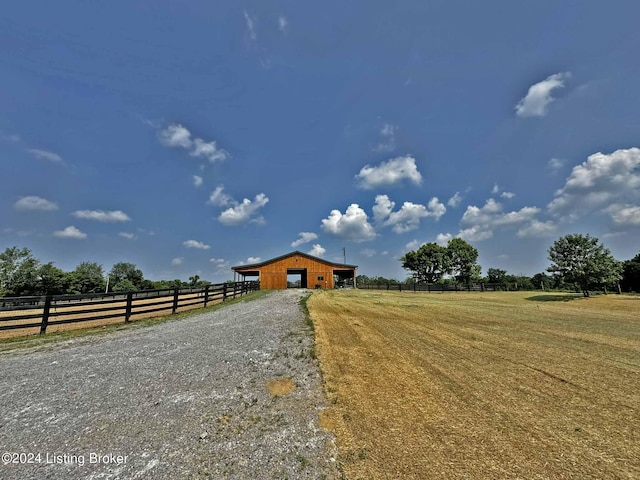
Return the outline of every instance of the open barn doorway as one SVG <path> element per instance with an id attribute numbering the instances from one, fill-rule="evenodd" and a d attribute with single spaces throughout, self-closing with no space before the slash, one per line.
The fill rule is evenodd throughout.
<path id="1" fill-rule="evenodd" d="M 287 269 L 287 288 L 307 288 L 307 268 L 302 269 L 298 268 Z"/>

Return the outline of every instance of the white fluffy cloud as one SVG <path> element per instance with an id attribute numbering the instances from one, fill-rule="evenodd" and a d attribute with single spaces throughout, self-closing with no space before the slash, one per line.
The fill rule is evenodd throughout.
<path id="1" fill-rule="evenodd" d="M 249 256 L 247 260 L 247 263 L 251 264 L 255 263 L 259 263 L 261 260 L 261 258 L 259 257 L 255 257 Z"/>
<path id="2" fill-rule="evenodd" d="M 26 150 L 36 158 L 40 160 L 43 160 L 64 165 L 64 161 L 62 157 L 55 153 L 39 149 L 32 148 Z"/>
<path id="3" fill-rule="evenodd" d="M 201 176 L 193 175 L 193 183 L 196 188 L 201 186 L 203 183 L 203 179 Z"/>
<path id="4" fill-rule="evenodd" d="M 312 248 L 308 253 L 313 256 L 320 257 L 326 252 L 326 249 L 319 244 L 314 244 Z"/>
<path id="5" fill-rule="evenodd" d="M 547 237 L 552 235 L 556 233 L 557 228 L 556 224 L 552 221 L 542 222 L 534 219 L 529 222 L 529 224 L 521 228 L 517 231 L 516 235 L 521 238 L 542 237 Z"/>
<path id="6" fill-rule="evenodd" d="M 218 185 L 211 194 L 207 203 L 216 206 L 222 207 L 227 206 L 234 203 L 231 197 L 224 192 L 224 185 Z"/>
<path id="7" fill-rule="evenodd" d="M 269 199 L 262 192 L 261 194 L 256 195 L 253 201 L 246 198 L 240 203 L 233 206 L 224 211 L 219 215 L 218 220 L 225 225 L 232 226 L 239 225 L 248 221 L 263 223 L 264 219 L 261 217 L 253 217 L 257 212 L 268 203 Z"/>
<path id="8" fill-rule="evenodd" d="M 183 242 L 183 246 L 187 248 L 203 249 L 205 250 L 210 248 L 210 246 L 198 241 L 192 240 L 188 240 Z"/>
<path id="9" fill-rule="evenodd" d="M 37 196 L 28 196 L 20 198 L 14 205 L 14 208 L 18 210 L 35 210 L 50 211 L 57 210 L 58 206 L 53 202 Z"/>
<path id="10" fill-rule="evenodd" d="M 605 210 L 611 217 L 615 225 L 619 226 L 634 227 L 640 226 L 640 206 L 636 206 L 627 204 L 612 204 Z"/>
<path id="11" fill-rule="evenodd" d="M 448 233 L 446 234 L 439 233 L 436 237 L 436 243 L 442 246 L 446 246 L 449 241 L 453 238 L 453 235 Z"/>
<path id="12" fill-rule="evenodd" d="M 332 210 L 327 218 L 322 220 L 321 228 L 326 232 L 344 239 L 359 242 L 373 240 L 376 236 L 373 226 L 369 223 L 367 213 L 357 204 L 351 204 L 343 215 L 339 210 Z"/>
<path id="13" fill-rule="evenodd" d="M 549 213 L 564 220 L 573 220 L 585 214 L 615 203 L 634 204 L 640 197 L 640 148 L 619 149 L 611 154 L 596 153 L 589 156 L 585 162 L 574 167 L 564 186 L 555 193 L 555 198 L 549 203 L 548 208 Z"/>
<path id="14" fill-rule="evenodd" d="M 183 264 L 184 260 L 184 258 L 182 257 L 178 257 L 173 259 L 172 258 L 171 265 L 174 266 L 178 266 Z"/>
<path id="15" fill-rule="evenodd" d="M 552 96 L 552 92 L 557 89 L 564 87 L 564 81 L 570 78 L 570 73 L 566 72 L 564 73 L 558 73 L 550 76 L 544 80 L 531 86 L 528 91 L 527 95 L 521 99 L 515 107 L 517 115 L 521 117 L 529 117 L 542 116 L 546 115 L 548 105 L 555 100 Z"/>
<path id="16" fill-rule="evenodd" d="M 92 220 L 109 223 L 122 222 L 131 221 L 131 218 L 124 212 L 119 210 L 113 211 L 91 210 L 79 210 L 72 213 L 76 218 Z"/>
<path id="17" fill-rule="evenodd" d="M 134 233 L 128 232 L 119 232 L 118 234 L 120 237 L 132 240 L 136 238 L 136 236 Z"/>
<path id="18" fill-rule="evenodd" d="M 357 183 L 360 188 L 371 189 L 378 187 L 396 185 L 400 184 L 405 180 L 418 186 L 422 181 L 422 177 L 416 166 L 416 160 L 410 156 L 404 156 L 395 158 L 382 163 L 376 167 L 365 165 L 355 177 Z"/>
<path id="19" fill-rule="evenodd" d="M 396 145 L 395 134 L 397 127 L 391 124 L 384 124 L 379 133 L 380 140 L 378 144 L 373 148 L 374 151 L 379 152 L 390 152 L 396 149 Z"/>
<path id="20" fill-rule="evenodd" d="M 447 205 L 453 208 L 455 208 L 460 204 L 462 200 L 462 195 L 461 197 L 460 192 L 457 192 L 447 201 Z"/>
<path id="21" fill-rule="evenodd" d="M 510 199 L 515 197 L 515 194 L 511 192 L 505 192 L 507 191 L 503 192 L 500 195 L 502 199 L 503 198 Z"/>
<path id="22" fill-rule="evenodd" d="M 158 137 L 161 143 L 168 147 L 181 148 L 189 151 L 189 155 L 198 158 L 203 157 L 209 160 L 211 163 L 227 159 L 229 155 L 226 151 L 218 147 L 215 141 L 211 141 L 207 142 L 200 138 L 191 139 L 191 132 L 185 127 L 179 124 L 172 124 L 158 132 Z"/>
<path id="23" fill-rule="evenodd" d="M 395 202 L 391 201 L 387 195 L 377 195 L 375 199 L 375 204 L 372 209 L 374 214 L 374 220 L 376 224 L 380 224 L 384 226 L 391 226 L 394 233 L 404 233 L 418 228 L 420 223 L 420 218 L 432 217 L 438 220 L 446 211 L 446 207 L 435 196 L 430 200 L 427 206 L 410 202 L 404 202 L 402 206 L 399 210 L 394 212 Z"/>
<path id="24" fill-rule="evenodd" d="M 79 239 L 86 239 L 87 235 L 74 226 L 69 226 L 60 231 L 55 231 L 53 235 L 60 238 Z"/>
<path id="25" fill-rule="evenodd" d="M 551 158 L 547 164 L 549 169 L 554 173 L 556 173 L 566 164 L 566 160 L 557 158 Z"/>
<path id="26" fill-rule="evenodd" d="M 312 232 L 301 232 L 298 234 L 299 238 L 298 239 L 291 243 L 291 246 L 295 248 L 301 245 L 312 241 L 318 238 L 318 235 Z"/>

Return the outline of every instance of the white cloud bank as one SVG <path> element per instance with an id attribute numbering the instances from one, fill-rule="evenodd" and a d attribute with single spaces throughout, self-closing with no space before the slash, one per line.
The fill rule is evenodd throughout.
<path id="1" fill-rule="evenodd" d="M 60 231 L 54 231 L 53 235 L 60 238 L 77 239 L 86 239 L 87 235 L 74 226 L 69 226 Z"/>
<path id="2" fill-rule="evenodd" d="M 28 196 L 20 198 L 14 205 L 14 208 L 18 210 L 31 210 L 52 211 L 57 210 L 58 206 L 53 202 L 37 196 Z"/>
<path id="3" fill-rule="evenodd" d="M 72 213 L 76 218 L 92 220 L 109 223 L 122 222 L 131 221 L 131 218 L 124 212 L 119 210 L 113 211 L 91 210 L 79 210 Z"/>
<path id="4" fill-rule="evenodd" d="M 181 148 L 187 150 L 190 156 L 198 158 L 203 157 L 213 163 L 217 161 L 221 161 L 226 160 L 229 156 L 228 152 L 218 147 L 216 141 L 211 141 L 207 142 L 200 138 L 191 139 L 191 132 L 185 127 L 180 124 L 172 124 L 163 129 L 158 132 L 158 138 L 163 145 L 174 148 Z"/>
<path id="5" fill-rule="evenodd" d="M 405 180 L 416 185 L 420 185 L 422 181 L 422 177 L 416 166 L 416 160 L 411 156 L 402 156 L 381 163 L 377 168 L 366 164 L 355 177 L 358 187 L 365 189 L 371 189 L 384 186 L 400 185 Z"/>
<path id="6" fill-rule="evenodd" d="M 553 74 L 544 80 L 531 86 L 528 91 L 527 95 L 519 101 L 515 108 L 517 116 L 522 117 L 541 117 L 546 115 L 548 105 L 555 100 L 552 96 L 554 90 L 564 87 L 565 81 L 571 77 L 569 72 Z"/>
<path id="7" fill-rule="evenodd" d="M 372 240 L 377 236 L 373 227 L 369 222 L 367 214 L 358 204 L 351 204 L 343 214 L 338 210 L 332 210 L 327 218 L 322 220 L 321 229 L 326 232 L 340 238 L 357 242 L 362 242 Z"/>
<path id="8" fill-rule="evenodd" d="M 572 221 L 584 215 L 602 210 L 610 215 L 615 224 L 622 224 L 621 219 L 625 217 L 622 211 L 628 211 L 640 202 L 640 148 L 620 149 L 610 154 L 604 154 L 599 152 L 589 156 L 585 162 L 573 168 L 563 187 L 556 191 L 554 199 L 548 204 L 547 209 L 550 214 L 564 221 Z M 611 208 L 615 205 L 622 205 L 622 207 Z"/>

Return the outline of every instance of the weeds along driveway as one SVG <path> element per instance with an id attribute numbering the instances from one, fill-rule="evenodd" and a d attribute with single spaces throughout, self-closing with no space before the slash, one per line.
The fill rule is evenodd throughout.
<path id="1" fill-rule="evenodd" d="M 253 301 L 233 304 L 219 310 L 143 328 L 129 329 L 102 336 L 91 336 L 0 354 L 0 447 L 2 455 L 0 479 L 128 479 L 235 478 L 245 479 L 296 478 L 337 478 L 332 436 L 317 426 L 318 411 L 324 407 L 320 373 L 313 352 L 313 337 L 298 303 L 307 293 L 299 290 L 278 291 Z"/>

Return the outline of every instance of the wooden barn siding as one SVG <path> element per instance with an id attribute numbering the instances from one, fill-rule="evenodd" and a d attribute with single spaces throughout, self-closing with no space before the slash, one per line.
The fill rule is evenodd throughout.
<path id="1" fill-rule="evenodd" d="M 307 269 L 307 287 L 313 289 L 318 282 L 325 288 L 334 289 L 333 269 L 337 268 L 302 256 L 294 255 L 263 266 L 258 268 L 247 268 L 250 270 L 260 270 L 260 283 L 261 289 L 283 289 L 287 287 L 287 269 Z M 324 281 L 317 281 L 317 276 L 324 276 Z"/>

